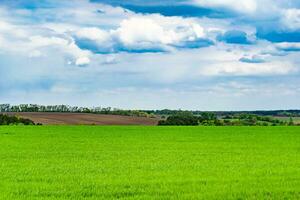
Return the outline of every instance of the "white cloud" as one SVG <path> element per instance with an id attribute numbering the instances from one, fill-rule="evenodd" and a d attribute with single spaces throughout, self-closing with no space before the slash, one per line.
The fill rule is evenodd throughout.
<path id="1" fill-rule="evenodd" d="M 72 37 L 65 35 L 61 35 L 54 32 L 42 29 L 38 29 L 32 25 L 22 25 L 12 24 L 1 20 L 0 27 L 0 47 L 3 52 L 11 53 L 22 55 L 26 55 L 31 58 L 35 58 L 39 57 L 48 53 L 52 50 L 60 51 L 63 56 L 71 56 L 75 60 L 82 57 L 87 57 L 91 55 L 90 51 L 83 50 L 78 47 Z"/>
<path id="2" fill-rule="evenodd" d="M 107 42 L 107 40 L 110 40 L 110 36 L 109 33 L 98 28 L 92 27 L 90 28 L 83 28 L 78 30 L 76 34 L 77 36 L 81 38 L 85 38 L 90 39 L 96 41 L 100 43 L 105 42 Z"/>
<path id="3" fill-rule="evenodd" d="M 288 51 L 300 51 L 300 43 L 295 43 L 281 42 L 283 43 L 279 43 L 275 45 L 278 49 Z"/>
<path id="4" fill-rule="evenodd" d="M 116 33 L 119 37 L 122 42 L 127 45 L 135 45 L 139 43 L 148 42 L 153 43 L 172 44 L 177 43 L 183 41 L 193 41 L 205 37 L 204 29 L 198 24 L 194 21 L 190 20 L 186 20 L 179 17 L 165 17 L 158 15 L 151 15 L 149 16 L 145 16 L 135 17 L 128 19 L 124 20 L 121 24 L 119 29 L 117 29 Z"/>
<path id="5" fill-rule="evenodd" d="M 19 52 L 35 58 L 45 55 L 53 50 L 62 52 L 62 57 L 66 57 L 76 65 L 86 65 L 91 63 L 95 59 L 91 59 L 93 50 L 83 50 L 90 49 L 88 45 L 92 45 L 102 53 L 117 53 L 127 48 L 129 52 L 137 50 L 150 50 L 161 49 L 173 52 L 176 59 L 179 54 L 176 47 L 189 42 L 196 42 L 201 39 L 214 39 L 217 33 L 224 32 L 234 26 L 229 23 L 225 23 L 220 25 L 213 23 L 218 21 L 210 21 L 207 19 L 202 19 L 175 17 L 166 17 L 158 14 L 148 15 L 137 14 L 126 11 L 121 8 L 116 8 L 99 4 L 91 4 L 86 1 L 82 1 L 67 8 L 65 12 L 60 13 L 61 8 L 56 9 L 50 13 L 58 18 L 59 23 L 33 24 L 14 24 L 6 22 L 2 20 L 0 24 L 0 47 L 6 51 Z M 244 74 L 272 74 L 271 70 L 275 70 L 273 74 L 282 74 L 286 72 L 279 67 L 274 67 L 268 66 L 268 62 L 261 65 L 246 63 L 241 64 L 238 60 L 243 57 L 250 57 L 256 54 L 259 50 L 255 52 L 250 52 L 250 55 L 243 55 L 248 50 L 241 48 L 231 54 L 227 52 L 230 48 L 225 46 L 218 50 L 209 54 L 204 51 L 208 50 L 201 51 L 201 56 L 197 55 L 200 64 L 207 62 L 211 69 L 202 74 L 220 75 L 222 72 L 235 75 Z M 214 0 L 210 1 L 202 0 L 195 2 L 207 7 L 226 7 L 233 4 L 233 9 L 239 8 L 244 9 L 248 12 L 255 12 L 258 6 L 256 0 L 244 1 L 236 1 L 232 0 L 218 1 Z M 181 74 L 186 73 L 187 70 L 183 63 L 179 64 L 173 63 L 174 69 L 172 79 L 180 78 Z M 236 28 L 245 30 L 253 35 L 255 34 L 254 28 L 246 26 L 240 25 Z M 105 64 L 116 64 L 115 59 L 106 58 L 106 60 L 98 63 Z M 110 22 L 114 26 L 102 27 L 108 23 L 103 21 L 109 21 L 110 16 L 114 16 L 117 20 Z M 77 40 L 77 38 L 91 42 L 82 48 Z M 103 16 L 101 21 L 89 19 L 91 16 L 95 17 L 99 15 Z M 228 66 L 221 67 L 213 64 L 218 62 L 227 64 Z M 215 55 L 213 59 L 207 59 L 211 54 Z M 193 60 L 193 57 L 185 61 L 187 62 Z M 50 12 L 51 11 L 44 11 L 44 15 Z M 263 48 L 257 45 L 258 50 Z M 76 21 L 80 18 L 83 21 Z M 74 20 L 70 20 L 72 15 Z M 38 13 L 42 11 L 35 11 Z"/>
<path id="6" fill-rule="evenodd" d="M 29 42 L 32 48 L 39 48 L 49 46 L 68 46 L 70 43 L 71 42 L 63 38 L 57 37 L 52 37 L 54 36 L 48 37 L 46 37 L 38 35 L 37 36 L 33 36 L 29 38 L 30 42 Z"/>
<path id="7" fill-rule="evenodd" d="M 172 37 L 171 39 L 169 35 L 165 34 L 165 32 L 162 26 L 161 26 L 153 20 L 148 18 L 130 18 L 132 19 L 125 20 L 122 22 L 120 27 L 117 31 L 117 34 L 122 42 L 127 45 L 135 45 L 138 43 L 148 42 L 168 44 L 172 42 Z"/>
<path id="8" fill-rule="evenodd" d="M 90 59 L 87 57 L 81 57 L 77 59 L 75 64 L 79 66 L 84 66 L 89 64 L 90 63 Z"/>
<path id="9" fill-rule="evenodd" d="M 159 15 L 135 15 L 137 16 L 125 19 L 121 22 L 118 28 L 114 29 L 105 30 L 95 27 L 78 29 L 75 34 L 77 39 L 82 40 L 90 40 L 93 45 L 97 46 L 98 51 L 118 52 L 118 48 L 134 50 L 155 49 L 160 49 L 169 50 L 174 46 L 187 42 L 196 42 L 200 39 L 208 39 L 204 28 L 194 19 L 186 19 L 179 17 L 166 17 Z"/>
<path id="10" fill-rule="evenodd" d="M 203 74 L 209 76 L 223 76 L 221 75 L 227 76 L 225 75 L 234 76 L 250 76 L 254 75 L 256 76 L 277 75 L 283 75 L 288 74 L 296 70 L 291 63 L 287 62 L 283 62 L 261 63 L 244 63 L 232 62 L 228 62 L 226 63 L 218 64 L 214 64 L 206 68 L 202 71 Z"/>
<path id="11" fill-rule="evenodd" d="M 282 11 L 282 18 L 281 20 L 284 25 L 288 28 L 292 30 L 296 30 L 300 28 L 300 9 L 287 9 Z"/>
<path id="12" fill-rule="evenodd" d="M 53 36 L 49 37 L 41 36 L 33 36 L 29 38 L 30 42 L 25 42 L 24 45 L 29 49 L 30 55 L 31 55 L 38 51 L 40 52 L 45 51 L 47 51 L 47 49 L 56 49 L 60 51 L 66 55 L 67 56 L 71 56 L 75 61 L 76 59 L 75 64 L 78 65 L 86 65 L 90 62 L 88 57 L 92 54 L 88 51 L 80 49 L 75 43 L 72 38 L 53 37 Z"/>
<path id="13" fill-rule="evenodd" d="M 282 18 L 286 18 L 288 20 L 297 18 L 297 13 L 295 7 L 295 0 L 287 0 L 283 1 L 279 0 L 189 0 L 192 4 L 197 6 L 209 8 L 216 9 L 220 11 L 232 11 L 239 15 L 235 19 L 235 25 L 237 19 L 238 21 L 240 16 L 243 16 L 243 20 L 247 19 L 249 22 L 260 21 L 267 24 L 272 21 L 277 21 Z"/>
<path id="14" fill-rule="evenodd" d="M 242 13 L 252 13 L 256 11 L 258 6 L 258 4 L 257 0 L 194 0 L 194 2 L 197 6 L 198 5 L 205 7 L 222 8 L 224 8 Z"/>

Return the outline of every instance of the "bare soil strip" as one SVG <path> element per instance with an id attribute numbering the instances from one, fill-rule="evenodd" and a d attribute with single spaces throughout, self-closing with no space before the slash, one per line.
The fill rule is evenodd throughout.
<path id="1" fill-rule="evenodd" d="M 128 116 L 110 115 L 94 114 L 82 113 L 46 113 L 34 112 L 32 113 L 6 113 L 6 114 L 19 116 L 25 118 L 30 119 L 36 123 L 41 123 L 45 125 L 141 125 L 152 126 L 157 125 L 158 119 L 149 118 L 143 117 L 134 117 Z"/>

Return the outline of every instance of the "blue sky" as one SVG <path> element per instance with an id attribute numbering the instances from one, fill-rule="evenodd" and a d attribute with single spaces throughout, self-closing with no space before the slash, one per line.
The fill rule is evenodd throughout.
<path id="1" fill-rule="evenodd" d="M 135 109 L 158 109 L 167 108 L 178 109 L 223 110 L 293 109 L 300 108 L 300 65 L 300 3 L 296 0 L 249 0 L 245 1 L 235 0 L 154 0 L 150 1 L 134 0 L 78 0 L 74 1 L 62 0 L 1 0 L 0 5 L 0 102 L 16 104 L 20 103 L 63 104 L 86 106 L 106 106 Z"/>

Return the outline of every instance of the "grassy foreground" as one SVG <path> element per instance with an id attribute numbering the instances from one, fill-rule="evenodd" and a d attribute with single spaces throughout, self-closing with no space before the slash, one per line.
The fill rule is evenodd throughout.
<path id="1" fill-rule="evenodd" d="M 300 127 L 125 127 L 63 126 L 19 127 L 8 127 L 0 127 L 0 199 L 167 199 L 300 199 Z"/>

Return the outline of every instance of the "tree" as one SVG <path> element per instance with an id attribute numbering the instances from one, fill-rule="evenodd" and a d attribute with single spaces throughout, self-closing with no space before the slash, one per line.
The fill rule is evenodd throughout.
<path id="1" fill-rule="evenodd" d="M 35 124 L 32 120 L 28 119 L 21 118 L 16 116 L 11 116 L 0 114 L 0 125 L 16 125 L 20 124 L 27 125 L 35 125 Z"/>
<path id="2" fill-rule="evenodd" d="M 195 126 L 199 125 L 198 118 L 191 113 L 189 112 L 178 112 L 177 114 L 169 116 L 167 119 L 168 120 L 163 120 L 159 121 L 158 125 L 163 126 Z"/>

